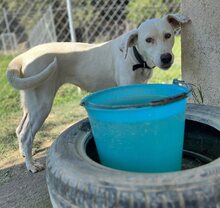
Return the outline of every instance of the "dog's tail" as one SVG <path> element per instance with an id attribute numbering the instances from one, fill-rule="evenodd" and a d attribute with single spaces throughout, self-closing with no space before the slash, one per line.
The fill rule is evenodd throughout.
<path id="1" fill-rule="evenodd" d="M 31 77 L 22 77 L 22 73 L 21 70 L 22 66 L 22 62 L 20 57 L 18 57 L 14 59 L 9 63 L 7 71 L 7 78 L 10 84 L 15 88 L 21 90 L 23 90 L 36 87 L 47 79 L 54 71 L 57 65 L 57 61 L 56 56 L 54 59 L 45 69 L 38 74 L 35 75 Z"/>

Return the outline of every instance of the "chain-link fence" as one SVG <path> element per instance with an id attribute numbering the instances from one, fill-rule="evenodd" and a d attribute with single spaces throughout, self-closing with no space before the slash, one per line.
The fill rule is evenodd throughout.
<path id="1" fill-rule="evenodd" d="M 37 0 L 33 1 L 29 0 L 0 0 L 0 50 L 6 52 L 10 52 L 16 50 L 21 51 L 40 43 L 56 41 L 71 41 L 71 32 L 74 32 L 76 41 L 81 42 L 101 42 L 114 38 L 136 26 L 143 20 L 148 18 L 159 17 L 169 12 L 178 12 L 180 3 L 179 0 Z M 72 5 L 71 12 L 74 16 L 70 19 L 68 19 L 68 9 L 67 5 L 68 1 Z M 70 31 L 72 24 L 74 31 Z"/>
<path id="2" fill-rule="evenodd" d="M 30 47 L 37 44 L 54 41 L 69 41 L 69 33 L 68 20 L 65 0 L 37 0 L 33 1 L 29 0 L 0 0 L 0 34 L 14 34 L 18 52 L 25 50 Z M 1 38 L 0 47 L 1 51 L 7 52 L 11 52 L 11 50 L 14 50 L 14 45 L 10 45 L 10 42 L 6 45 L 5 41 Z M 45 23 L 46 23 L 48 27 L 45 27 Z"/>
<path id="3" fill-rule="evenodd" d="M 103 42 L 114 38 L 137 26 L 142 21 L 149 18 L 160 17 L 168 13 L 174 13 L 179 11 L 180 4 L 180 0 L 33 0 L 0 0 L 0 57 L 4 52 L 5 54 L 12 53 L 16 54 L 22 52 L 35 45 L 47 42 L 58 41 L 71 41 L 74 37 L 77 42 L 86 42 L 90 43 L 95 42 Z M 1 101 L 9 99 L 15 95 L 14 91 L 9 87 L 5 75 L 6 66 L 2 64 L 4 60 L 0 59 L 0 81 L 1 85 L 0 96 Z M 70 12 L 68 16 L 68 11 Z"/>

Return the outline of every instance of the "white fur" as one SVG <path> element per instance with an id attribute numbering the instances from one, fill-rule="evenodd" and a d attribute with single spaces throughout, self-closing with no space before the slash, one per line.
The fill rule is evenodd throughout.
<path id="1" fill-rule="evenodd" d="M 50 43 L 37 46 L 18 56 L 9 64 L 7 74 L 8 79 L 12 86 L 21 91 L 23 111 L 24 115 L 16 131 L 19 141 L 20 150 L 25 157 L 27 169 L 33 172 L 40 171 L 43 167 L 42 165 L 33 161 L 31 152 L 32 150 L 32 145 L 35 135 L 47 117 L 50 112 L 55 95 L 59 87 L 65 83 L 72 83 L 87 91 L 91 92 L 110 87 L 145 82 L 152 76 L 152 70 L 148 69 L 139 69 L 133 72 L 132 66 L 137 63 L 132 50 L 131 46 L 136 46 L 138 50 L 150 67 L 157 66 L 161 68 L 169 68 L 162 65 L 160 58 L 162 53 L 172 53 L 172 49 L 174 42 L 174 28 L 178 26 L 177 23 L 184 23 L 190 20 L 182 15 L 168 15 L 161 19 L 146 20 L 138 28 L 127 33 L 111 41 L 100 44 L 72 43 Z M 145 42 L 148 37 L 154 38 L 155 42 L 153 44 Z M 164 33 L 171 33 L 171 38 L 167 40 L 164 39 Z"/>

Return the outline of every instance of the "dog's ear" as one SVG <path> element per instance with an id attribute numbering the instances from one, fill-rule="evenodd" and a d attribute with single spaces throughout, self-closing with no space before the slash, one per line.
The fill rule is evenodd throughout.
<path id="1" fill-rule="evenodd" d="M 169 22 L 174 29 L 175 29 L 181 26 L 181 24 L 184 24 L 190 22 L 190 18 L 184 15 L 180 14 L 168 14 L 164 17 L 168 22 L 168 24 Z"/>
<path id="2" fill-rule="evenodd" d="M 120 51 L 123 52 L 124 56 L 125 59 L 127 57 L 128 49 L 128 48 L 133 46 L 136 45 L 138 38 L 138 30 L 136 29 L 134 29 L 123 36 L 121 43 L 119 47 Z"/>

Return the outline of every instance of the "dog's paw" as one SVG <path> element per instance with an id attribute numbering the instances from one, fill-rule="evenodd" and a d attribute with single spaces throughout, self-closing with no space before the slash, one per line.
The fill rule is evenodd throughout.
<path id="1" fill-rule="evenodd" d="M 31 172 L 32 173 L 34 173 L 39 172 L 45 169 L 44 165 L 38 162 L 35 162 L 32 164 L 25 165 L 27 166 L 27 170 Z"/>

